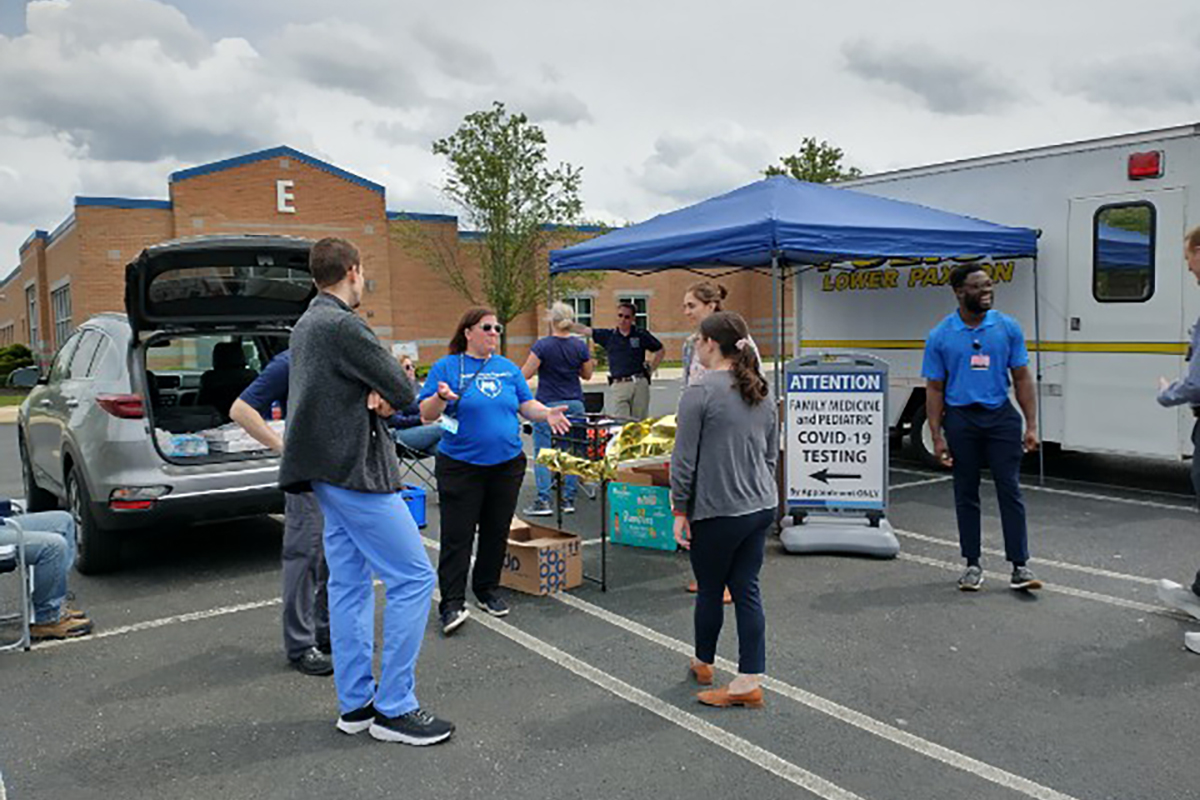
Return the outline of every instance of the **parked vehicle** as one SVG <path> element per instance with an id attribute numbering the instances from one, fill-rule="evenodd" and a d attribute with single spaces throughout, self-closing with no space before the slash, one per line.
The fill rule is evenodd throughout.
<path id="1" fill-rule="evenodd" d="M 1200 312 L 1200 292 L 1189 285 L 1181 257 L 1184 231 L 1200 223 L 1200 126 L 1189 126 L 966 160 L 863 177 L 839 185 L 859 191 L 1040 231 L 1036 310 L 1034 261 L 995 258 L 984 261 L 996 282 L 996 307 L 1021 321 L 1033 360 L 1040 331 L 1042 439 L 1073 450 L 1179 459 L 1192 453 L 1190 410 L 1164 410 L 1155 405 L 1158 377 L 1180 375 L 1189 337 L 1187 328 Z M 924 383 L 920 373 L 924 339 L 929 330 L 956 306 L 947 282 L 952 264 L 884 262 L 811 270 L 802 276 L 795 309 L 802 352 L 859 350 L 871 352 L 889 361 L 891 424 L 902 431 L 911 431 L 918 451 L 933 462 L 924 415 Z"/>
<path id="2" fill-rule="evenodd" d="M 283 503 L 277 484 L 278 455 L 260 448 L 229 448 L 235 434 L 228 417 L 229 405 L 274 355 L 286 349 L 290 329 L 316 293 L 308 269 L 309 240 L 272 236 L 212 236 L 173 241 L 147 248 L 126 270 L 126 314 L 99 314 L 81 325 L 59 349 L 49 368 L 19 409 L 18 440 L 26 498 L 31 511 L 66 505 L 78 524 L 78 570 L 92 574 L 119 566 L 122 531 L 150 526 L 167 533 L 179 523 L 206 522 L 281 511 Z"/>

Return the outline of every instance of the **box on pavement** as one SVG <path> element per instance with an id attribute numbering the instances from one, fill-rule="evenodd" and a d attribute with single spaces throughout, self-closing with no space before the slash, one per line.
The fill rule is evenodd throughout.
<path id="1" fill-rule="evenodd" d="M 581 540 L 579 536 L 552 528 L 530 524 L 514 518 L 511 524 L 501 579 L 501 586 L 534 595 L 546 595 L 580 586 L 583 579 Z"/>
<path id="2" fill-rule="evenodd" d="M 609 535 L 612 543 L 672 551 L 677 548 L 673 530 L 674 523 L 670 497 L 670 489 L 664 487 L 622 483 L 609 483 L 608 490 Z"/>

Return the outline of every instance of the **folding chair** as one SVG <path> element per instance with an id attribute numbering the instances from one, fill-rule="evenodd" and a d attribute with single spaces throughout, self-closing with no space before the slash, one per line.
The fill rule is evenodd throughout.
<path id="1" fill-rule="evenodd" d="M 19 621 L 20 636 L 16 640 L 0 644 L 0 652 L 21 649 L 29 651 L 31 647 L 31 634 L 30 627 L 33 616 L 33 567 L 27 563 L 24 534 L 24 529 L 15 518 L 5 516 L 4 528 L 16 531 L 16 544 L 0 545 L 0 574 L 15 572 L 19 580 L 20 586 L 19 594 L 20 606 L 16 613 L 0 614 L 0 622 Z"/>
<path id="2" fill-rule="evenodd" d="M 396 441 L 396 453 L 400 461 L 401 478 L 405 483 L 409 482 L 409 475 L 414 476 L 426 487 L 430 494 L 436 496 L 437 492 L 437 486 L 435 472 L 424 460 L 434 458 L 434 454 L 410 448 L 402 442 Z"/>

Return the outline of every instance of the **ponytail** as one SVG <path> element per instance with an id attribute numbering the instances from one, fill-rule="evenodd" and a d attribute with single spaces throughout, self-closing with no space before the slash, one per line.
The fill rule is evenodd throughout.
<path id="1" fill-rule="evenodd" d="M 734 383 L 743 400 L 750 406 L 756 406 L 768 396 L 768 385 L 762 375 L 758 355 L 752 342 L 745 321 L 739 314 L 732 312 L 715 312 L 703 320 L 700 327 L 700 334 L 718 345 L 722 356 L 731 360 Z"/>

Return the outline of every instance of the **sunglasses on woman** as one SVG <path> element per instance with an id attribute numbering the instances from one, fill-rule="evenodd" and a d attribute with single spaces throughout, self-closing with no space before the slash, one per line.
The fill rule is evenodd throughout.
<path id="1" fill-rule="evenodd" d="M 480 325 L 481 330 L 486 333 L 494 332 L 498 334 L 503 333 L 504 327 L 503 325 L 498 323 L 494 324 L 490 323 L 485 323 Z"/>

